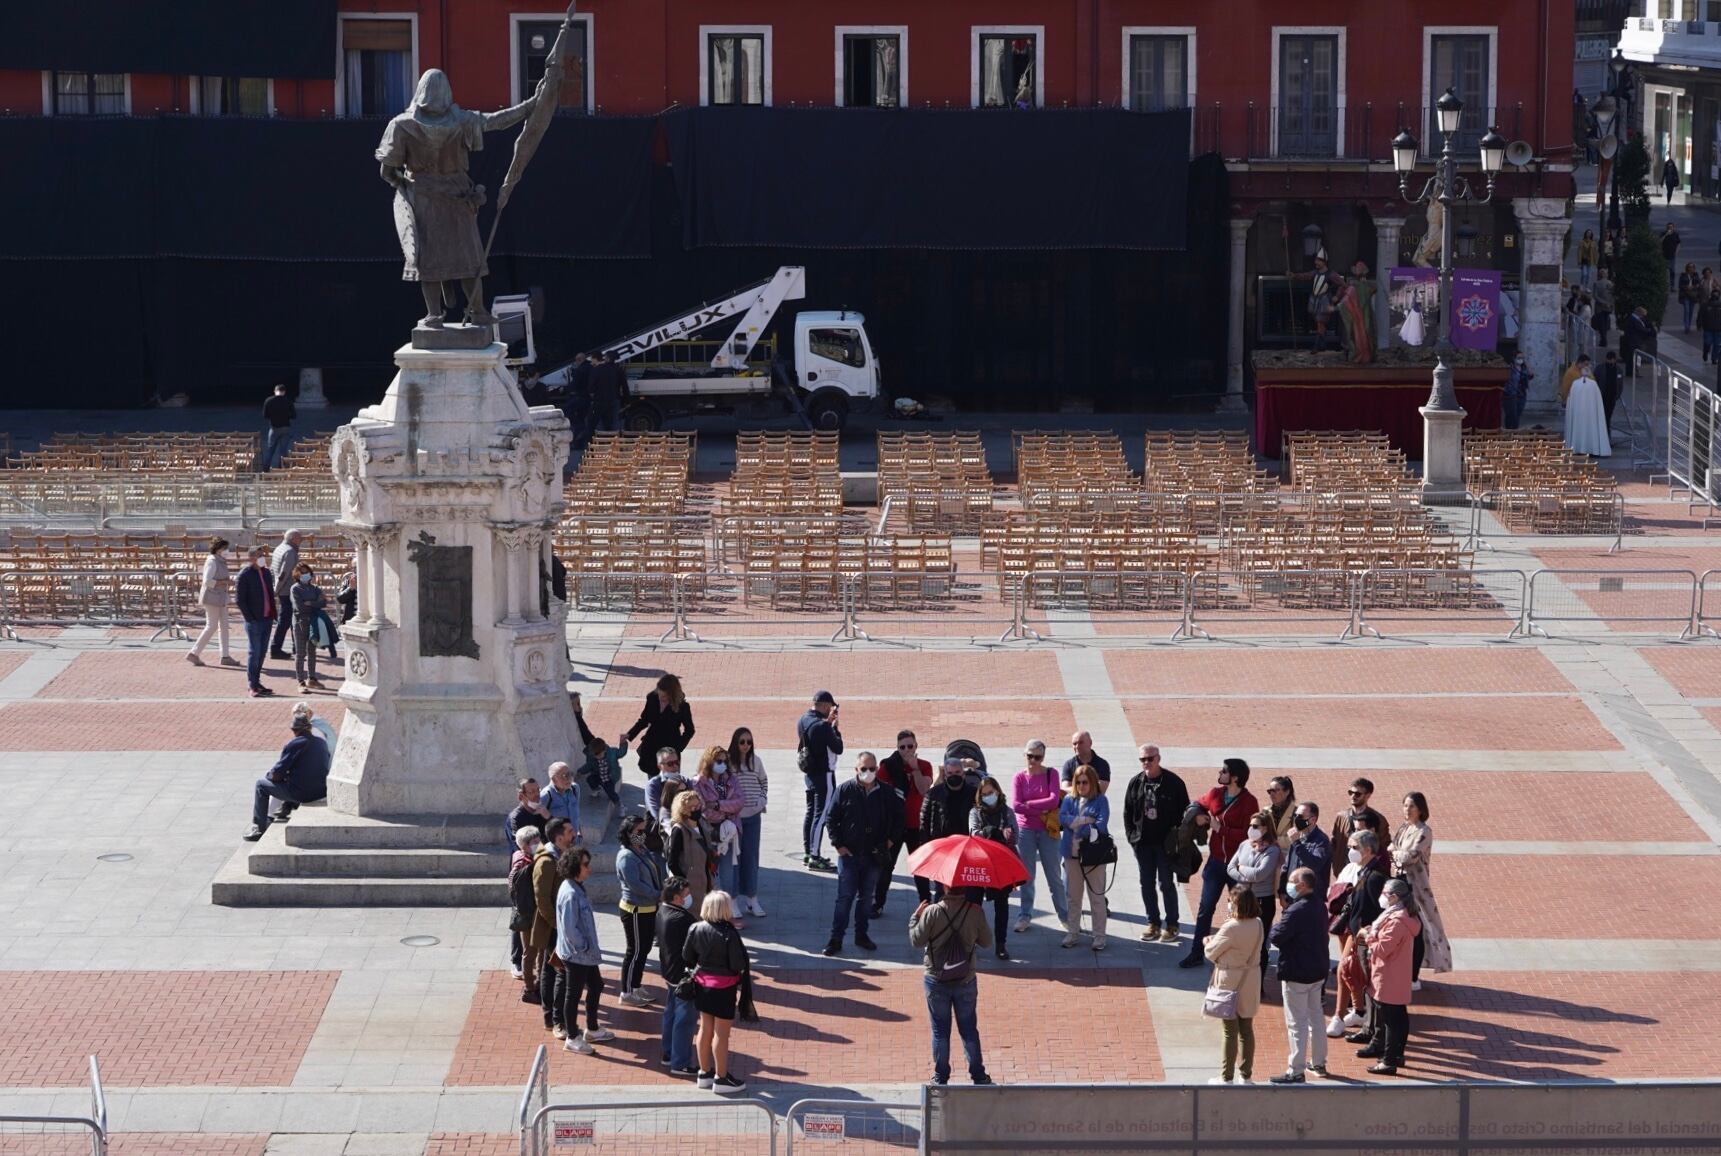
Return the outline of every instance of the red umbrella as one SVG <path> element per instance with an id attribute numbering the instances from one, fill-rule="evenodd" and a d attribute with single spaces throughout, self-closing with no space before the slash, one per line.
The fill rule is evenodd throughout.
<path id="1" fill-rule="evenodd" d="M 993 840 L 969 835 L 953 835 L 934 840 L 919 847 L 909 856 L 908 866 L 911 873 L 956 888 L 976 887 L 990 889 L 1000 889 L 1027 881 L 1028 875 L 1015 849 Z"/>

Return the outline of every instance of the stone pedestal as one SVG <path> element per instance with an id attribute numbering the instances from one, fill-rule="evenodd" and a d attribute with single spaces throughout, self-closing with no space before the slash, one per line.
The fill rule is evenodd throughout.
<path id="1" fill-rule="evenodd" d="M 518 779 L 574 754 L 579 740 L 565 691 L 569 665 L 558 615 L 545 613 L 543 588 L 553 528 L 561 505 L 560 470 L 571 441 L 566 420 L 555 407 L 527 408 L 504 361 L 505 346 L 492 343 L 478 349 L 396 351 L 399 372 L 380 405 L 365 409 L 335 436 L 330 451 L 342 498 L 341 528 L 357 541 L 358 615 L 342 629 L 348 648 L 347 679 L 340 692 L 347 709 L 329 780 L 330 809 L 361 816 L 492 814 L 512 797 Z"/>
<path id="2" fill-rule="evenodd" d="M 1227 388 L 1217 409 L 1218 413 L 1246 413 L 1247 407 L 1244 397 L 1245 378 L 1244 345 L 1247 289 L 1246 280 L 1248 235 L 1253 224 L 1253 219 L 1231 219 L 1230 225 L 1229 309 L 1228 314 Z"/>
<path id="3" fill-rule="evenodd" d="M 302 368 L 299 374 L 299 391 L 296 406 L 302 409 L 326 409 L 329 403 L 324 393 L 322 372 L 320 368 Z"/>
<path id="4" fill-rule="evenodd" d="M 1565 200 L 1550 198 L 1516 198 L 1512 201 L 1522 242 L 1522 265 L 1518 348 L 1523 351 L 1534 376 L 1526 402 L 1523 425 L 1561 421 L 1562 408 L 1557 390 L 1564 368 L 1560 361 L 1561 294 L 1560 283 L 1564 239 L 1571 225 Z M 1615 317 L 1616 334 L 1620 321 Z"/>
<path id="5" fill-rule="evenodd" d="M 1424 421 L 1423 472 L 1422 500 L 1425 505 L 1462 504 L 1466 499 L 1463 466 L 1462 439 L 1462 423 L 1467 413 L 1464 409 L 1437 410 L 1424 406 L 1419 409 Z"/>
<path id="6" fill-rule="evenodd" d="M 1376 235 L 1375 296 L 1377 348 L 1382 351 L 1398 344 L 1397 336 L 1392 327 L 1390 307 L 1391 269 L 1398 264 L 1400 241 L 1405 219 L 1376 216 L 1374 220 Z"/>

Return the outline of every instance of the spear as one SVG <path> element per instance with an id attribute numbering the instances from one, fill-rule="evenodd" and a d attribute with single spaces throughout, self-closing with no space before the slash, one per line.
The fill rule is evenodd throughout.
<path id="1" fill-rule="evenodd" d="M 496 208 L 485 247 L 485 259 L 487 263 L 502 212 L 535 152 L 557 109 L 566 60 L 567 36 L 574 17 L 574 3 L 570 2 L 566 17 L 561 25 L 547 58 L 545 70 L 535 90 L 535 103 L 516 141 L 511 162 L 497 198 Z"/>

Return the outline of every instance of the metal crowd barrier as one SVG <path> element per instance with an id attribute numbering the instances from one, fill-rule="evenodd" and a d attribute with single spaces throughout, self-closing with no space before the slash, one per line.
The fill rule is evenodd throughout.
<path id="1" fill-rule="evenodd" d="M 786 1110 L 779 1123 L 784 1139 L 784 1156 L 792 1156 L 797 1150 L 840 1151 L 847 1146 L 860 1147 L 870 1154 L 886 1150 L 919 1151 L 922 1132 L 921 1103 L 894 1103 L 838 1099 L 811 1098 L 797 1101 Z M 910 1113 L 911 1119 L 899 1118 Z"/>
<path id="2" fill-rule="evenodd" d="M 33 526 L 75 526 L 101 530 L 130 520 L 154 526 L 164 521 L 194 521 L 205 524 L 229 524 L 249 529 L 261 529 L 278 522 L 331 524 L 340 516 L 339 493 L 334 478 L 315 475 L 259 475 L 214 479 L 199 479 L 128 474 L 61 474 L 51 471 L 0 471 L 0 521 Z"/>
<path id="3" fill-rule="evenodd" d="M 19 640 L 19 627 L 118 626 L 154 626 L 152 641 L 165 635 L 179 640 L 186 636 L 181 624 L 185 593 L 183 578 L 177 574 L 161 571 L 20 570 L 0 572 L 0 638 Z"/>
<path id="4" fill-rule="evenodd" d="M 1699 580 L 1697 599 L 1697 607 L 1694 625 L 1695 634 L 1699 637 L 1705 636 L 1721 638 L 1721 633 L 1712 623 L 1721 622 L 1721 570 L 1712 569 L 1705 572 Z M 1715 607 L 1711 614 L 1708 604 L 1711 591 L 1715 594 Z"/>
<path id="5" fill-rule="evenodd" d="M 73 1151 L 70 1146 L 61 1149 L 46 1138 L 53 1136 L 66 1136 L 75 1141 L 82 1134 L 87 1133 L 90 1156 L 106 1156 L 108 1149 L 108 1113 L 97 1057 L 92 1054 L 88 1059 L 90 1082 L 90 1110 L 87 1116 L 30 1115 L 0 1115 L 0 1151 Z M 21 1146 L 13 1147 L 13 1139 L 25 1142 Z"/>
<path id="6" fill-rule="evenodd" d="M 776 1156 L 777 1116 L 765 1102 L 749 1098 L 732 1099 L 707 1095 L 698 1099 L 666 1099 L 623 1103 L 594 1101 L 545 1104 L 532 1113 L 521 1134 L 521 1156 L 543 1156 L 565 1147 L 595 1147 L 608 1141 L 632 1142 L 636 1151 L 649 1152 L 660 1146 L 673 1150 L 693 1150 L 692 1146 L 722 1136 L 722 1152 L 739 1153 L 747 1138 L 757 1137 L 760 1153 Z M 665 1115 L 672 1112 L 694 1116 L 688 1127 L 666 1127 L 676 1122 Z M 755 1112 L 763 1117 L 762 1122 L 753 1120 Z"/>
<path id="7" fill-rule="evenodd" d="M 1667 384 L 1666 452 L 1639 464 L 1664 467 L 1662 471 L 1652 474 L 1650 480 L 1667 479 L 1670 501 L 1681 488 L 1689 494 L 1688 512 L 1700 505 L 1712 509 L 1721 503 L 1721 398 L 1714 390 L 1652 356 L 1635 353 L 1633 379 L 1644 364 L 1649 363 L 1653 404 L 1659 404 L 1659 383 L 1664 377 Z M 1702 525 L 1707 529 L 1711 518 L 1705 517 Z"/>
<path id="8" fill-rule="evenodd" d="M 1471 526 L 1465 548 L 1473 551 L 1479 548 L 1491 549 L 1483 539 L 1493 535 L 1484 529 L 1483 518 L 1484 511 L 1497 511 L 1504 506 L 1525 502 L 1534 504 L 1531 518 L 1550 517 L 1556 520 L 1565 517 L 1571 503 L 1582 503 L 1586 529 L 1554 530 L 1540 529 L 1514 530 L 1496 515 L 1503 525 L 1498 536 L 1552 537 L 1561 536 L 1590 537 L 1609 535 L 1614 539 L 1608 553 L 1623 550 L 1624 498 L 1617 490 L 1610 495 L 1607 520 L 1599 529 L 1588 527 L 1587 520 L 1595 511 L 1595 497 L 1586 493 L 1554 487 L 1534 487 L 1509 491 L 1495 489 L 1469 495 L 1471 504 Z"/>
<path id="9" fill-rule="evenodd" d="M 1524 620 L 1524 632 L 1549 637 L 1542 622 L 1644 623 L 1681 624 L 1680 641 L 1695 636 L 1698 630 L 1699 582 L 1696 574 L 1688 570 L 1543 570 L 1533 573 Z"/>
<path id="10" fill-rule="evenodd" d="M 1413 623 L 1459 623 L 1489 627 L 1510 626 L 1505 636 L 1509 639 L 1524 635 L 1529 579 L 1522 570 L 1381 569 L 1365 571 L 1358 577 L 1356 614 L 1348 635 L 1383 637 L 1375 624 L 1395 620 Z"/>
<path id="11" fill-rule="evenodd" d="M 545 1044 L 537 1047 L 520 1103 L 518 1118 L 520 1142 L 519 1156 L 544 1156 L 544 1150 L 540 1140 L 540 1129 L 533 1127 L 533 1121 L 549 1102 L 548 1055 Z"/>

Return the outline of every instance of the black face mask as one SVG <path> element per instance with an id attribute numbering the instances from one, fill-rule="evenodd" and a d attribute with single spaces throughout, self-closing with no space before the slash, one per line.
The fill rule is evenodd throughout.
<path id="1" fill-rule="evenodd" d="M 1293 822 L 1296 829 L 1300 831 L 1307 830 L 1310 824 L 1307 817 L 1303 815 L 1299 814 L 1293 816 Z"/>

